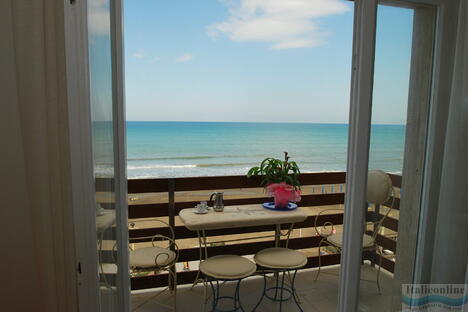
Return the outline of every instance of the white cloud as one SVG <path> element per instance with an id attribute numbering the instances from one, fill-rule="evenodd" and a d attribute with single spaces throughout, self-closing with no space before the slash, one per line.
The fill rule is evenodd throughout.
<path id="1" fill-rule="evenodd" d="M 150 61 L 150 63 L 154 63 L 159 61 L 160 59 L 160 57 L 156 56 L 154 56 Z"/>
<path id="2" fill-rule="evenodd" d="M 193 59 L 193 55 L 191 54 L 184 54 L 179 57 L 175 59 L 177 60 L 174 60 L 179 63 L 184 62 L 191 61 L 189 60 Z"/>
<path id="3" fill-rule="evenodd" d="M 146 53 L 143 51 L 139 51 L 132 54 L 133 57 L 138 59 L 142 59 L 146 58 Z"/>
<path id="4" fill-rule="evenodd" d="M 90 35 L 97 36 L 105 36 L 110 34 L 110 15 L 108 6 L 106 6 L 106 0 L 94 0 L 92 1 L 88 1 L 88 23 L 89 31 Z"/>
<path id="5" fill-rule="evenodd" d="M 224 0 L 229 10 L 230 15 L 226 21 L 210 25 L 207 29 L 209 35 L 215 37 L 221 34 L 225 34 L 233 41 L 257 41 L 270 42 L 273 49 L 281 49 L 300 48 L 317 46 L 324 43 L 325 33 L 318 28 L 318 19 L 325 16 L 343 13 L 349 9 L 347 5 L 341 0 L 232 0 L 228 1 Z"/>

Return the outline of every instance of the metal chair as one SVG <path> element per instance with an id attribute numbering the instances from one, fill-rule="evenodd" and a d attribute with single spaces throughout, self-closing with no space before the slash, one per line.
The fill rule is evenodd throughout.
<path id="1" fill-rule="evenodd" d="M 132 237 L 131 241 L 135 243 L 151 241 L 151 246 L 136 248 L 129 247 L 129 262 L 132 274 L 137 274 L 143 272 L 153 271 L 157 273 L 165 270 L 168 274 L 168 286 L 155 296 L 157 296 L 162 292 L 169 289 L 173 295 L 173 310 L 176 311 L 177 274 L 176 265 L 179 255 L 179 250 L 175 240 L 174 230 L 169 224 L 161 220 L 155 220 L 155 222 L 159 222 L 165 225 L 169 230 L 170 237 L 158 234 L 150 236 L 136 237 Z M 147 300 L 148 301 L 152 300 L 154 296 Z M 167 247 L 162 246 L 167 243 Z"/>
<path id="2" fill-rule="evenodd" d="M 200 278 L 203 282 L 204 286 L 204 308 L 206 307 L 207 299 L 207 287 L 209 283 L 212 290 L 212 311 L 226 312 L 245 311 L 240 300 L 240 284 L 243 279 L 253 274 L 256 270 L 256 264 L 246 258 L 236 255 L 221 255 L 208 257 L 208 245 L 211 245 L 207 240 L 206 232 L 202 230 L 197 232 L 200 250 L 200 258 L 199 271 L 192 287 L 192 290 Z M 236 288 L 233 296 L 221 295 L 220 288 L 220 281 L 222 285 L 227 282 L 236 282 Z M 217 309 L 220 301 L 225 299 L 233 301 L 233 310 L 221 310 Z"/>
<path id="3" fill-rule="evenodd" d="M 199 269 L 202 274 L 210 284 L 213 294 L 212 307 L 212 311 L 220 311 L 225 312 L 232 311 L 245 311 L 240 300 L 240 284 L 243 279 L 253 274 L 256 270 L 256 265 L 251 261 L 243 257 L 236 255 L 220 255 L 216 256 L 210 257 L 201 262 Z M 227 296 L 225 295 L 221 296 L 220 287 L 220 281 L 223 285 L 226 282 L 231 282 L 236 281 L 236 286 L 234 296 Z M 221 310 L 217 309 L 219 302 L 224 299 L 228 299 L 233 301 L 233 310 Z M 216 288 L 213 284 L 216 283 Z"/>
<path id="4" fill-rule="evenodd" d="M 391 180 L 388 174 L 380 170 L 373 170 L 368 173 L 367 195 L 368 207 L 372 205 L 375 211 L 371 211 L 371 215 L 374 219 L 369 222 L 366 221 L 365 227 L 373 225 L 372 231 L 364 231 L 363 239 L 362 243 L 363 251 L 372 252 L 379 256 L 378 270 L 376 280 L 378 290 L 379 294 L 381 291 L 379 279 L 383 254 L 382 250 L 377 244 L 376 237 L 380 230 L 385 219 L 393 208 L 394 202 L 394 191 Z M 324 222 L 322 225 L 318 226 L 318 220 L 326 213 L 340 211 L 342 214 L 345 210 L 341 208 L 331 208 L 320 211 L 316 217 L 314 224 L 316 232 L 321 238 L 318 248 L 318 260 L 319 264 L 315 279 L 316 282 L 321 271 L 321 247 L 325 245 L 332 246 L 341 254 L 343 237 L 341 233 L 337 233 L 334 224 L 329 221 Z M 392 197 L 392 202 L 385 214 L 380 214 L 380 205 L 388 201 Z"/>
<path id="5" fill-rule="evenodd" d="M 264 284 L 262 296 L 252 311 L 255 311 L 265 297 L 275 302 L 280 302 L 280 311 L 282 311 L 282 303 L 293 298 L 300 311 L 303 311 L 300 305 L 294 284 L 296 278 L 297 270 L 303 267 L 307 264 L 307 258 L 303 253 L 288 248 L 289 239 L 293 228 L 293 223 L 285 235 L 280 232 L 280 236 L 287 236 L 285 247 L 276 247 L 264 249 L 255 254 L 254 259 L 262 273 L 264 278 Z M 275 286 L 267 288 L 267 273 L 274 273 L 275 282 L 276 282 Z M 285 285 L 285 278 L 287 272 L 289 285 Z M 274 296 L 270 296 L 269 293 L 274 291 Z M 280 283 L 279 278 L 282 272 L 282 277 Z M 291 279 L 291 273 L 293 270 L 293 275 Z"/>

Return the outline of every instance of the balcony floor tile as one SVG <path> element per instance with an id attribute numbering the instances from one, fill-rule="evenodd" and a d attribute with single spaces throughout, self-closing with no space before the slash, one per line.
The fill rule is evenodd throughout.
<path id="1" fill-rule="evenodd" d="M 305 312 L 327 312 L 336 310 L 337 301 L 339 266 L 323 268 L 318 281 L 314 283 L 315 269 L 304 270 L 299 273 L 296 280 L 296 286 L 301 302 L 301 306 Z M 359 311 L 365 312 L 370 311 L 390 311 L 392 279 L 392 275 L 383 270 L 381 276 L 382 295 L 378 294 L 375 282 L 361 281 Z M 161 306 L 158 302 L 170 305 L 172 298 L 167 291 L 158 295 L 158 290 L 152 290 L 136 291 L 132 293 L 132 301 L 133 311 L 137 312 L 172 311 L 171 309 Z M 200 283 L 192 291 L 189 285 L 178 286 L 177 312 L 194 312 L 203 311 L 203 287 Z M 243 306 L 246 311 L 251 311 L 260 297 L 263 285 L 262 277 L 251 277 L 242 281 L 241 292 L 241 298 Z M 256 311 L 261 312 L 279 311 L 279 304 L 265 299 Z M 374 280 L 376 276 L 376 270 L 368 265 L 363 265 L 361 271 L 361 278 Z M 283 312 L 298 311 L 294 303 L 290 301 L 283 303 Z M 227 282 L 222 289 L 223 294 L 233 294 L 235 285 Z M 230 303 L 226 302 L 218 308 L 225 309 L 231 309 Z M 210 299 L 204 311 L 209 311 Z"/>

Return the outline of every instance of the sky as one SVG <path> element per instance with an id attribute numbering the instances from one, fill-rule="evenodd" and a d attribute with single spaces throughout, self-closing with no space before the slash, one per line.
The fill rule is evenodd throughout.
<path id="1" fill-rule="evenodd" d="M 348 123 L 353 20 L 353 2 L 340 0 L 125 0 L 124 32 L 125 44 L 125 73 L 127 120 L 164 121 L 221 121 Z M 379 6 L 374 88 L 373 123 L 386 124 L 404 124 L 406 119 L 412 24 L 412 10 Z"/>

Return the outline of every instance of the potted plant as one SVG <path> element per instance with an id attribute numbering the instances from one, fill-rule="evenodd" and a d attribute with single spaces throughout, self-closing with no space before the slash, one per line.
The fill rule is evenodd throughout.
<path id="1" fill-rule="evenodd" d="M 287 209 L 291 202 L 298 202 L 301 198 L 301 194 L 300 183 L 298 178 L 300 173 L 299 167 L 295 161 L 289 161 L 290 158 L 287 152 L 284 152 L 285 155 L 283 160 L 272 158 L 266 158 L 261 162 L 260 166 L 256 166 L 250 169 L 247 174 L 247 177 L 258 176 L 262 177 L 261 185 L 265 187 L 268 196 L 275 198 L 274 207 L 278 209 Z"/>

